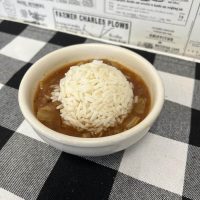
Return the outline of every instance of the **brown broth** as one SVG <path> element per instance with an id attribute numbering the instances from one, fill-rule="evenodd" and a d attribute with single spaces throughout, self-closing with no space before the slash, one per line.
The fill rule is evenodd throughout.
<path id="1" fill-rule="evenodd" d="M 118 124 L 114 127 L 109 128 L 105 131 L 98 134 L 91 133 L 86 131 L 79 131 L 74 128 L 64 124 L 60 116 L 60 112 L 56 108 L 59 104 L 59 102 L 52 102 L 50 98 L 51 94 L 53 90 L 52 85 L 58 85 L 61 78 L 62 79 L 71 66 L 75 65 L 79 65 L 85 63 L 93 61 L 89 60 L 67 64 L 53 72 L 44 77 L 44 79 L 40 81 L 36 90 L 33 103 L 33 106 L 36 117 L 45 125 L 51 129 L 64 134 L 77 137 L 102 137 L 116 134 L 126 130 L 136 125 L 142 121 L 148 114 L 150 109 L 151 101 L 149 92 L 147 87 L 142 78 L 135 73 L 124 66 L 116 62 L 104 59 L 102 59 L 104 63 L 111 65 L 115 67 L 121 71 L 134 86 L 134 96 L 138 96 L 140 100 L 140 105 L 135 103 L 131 112 L 124 121 L 120 124 Z M 47 115 L 49 119 L 47 119 L 37 111 L 42 109 L 42 114 Z M 142 101 L 144 104 L 146 106 L 141 106 Z M 139 112 L 142 110 L 144 112 Z"/>

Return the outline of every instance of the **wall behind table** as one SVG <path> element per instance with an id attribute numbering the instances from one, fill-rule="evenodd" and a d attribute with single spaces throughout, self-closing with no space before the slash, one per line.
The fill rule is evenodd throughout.
<path id="1" fill-rule="evenodd" d="M 144 49 L 148 51 L 155 51 L 161 53 L 166 53 L 175 56 L 182 56 L 186 59 L 191 59 L 196 58 L 199 62 L 200 58 L 200 0 L 149 0 L 145 1 L 141 0 L 0 0 L 0 17 L 5 19 L 18 21 L 39 26 L 44 28 L 57 30 L 85 36 L 127 46 L 135 47 Z"/>

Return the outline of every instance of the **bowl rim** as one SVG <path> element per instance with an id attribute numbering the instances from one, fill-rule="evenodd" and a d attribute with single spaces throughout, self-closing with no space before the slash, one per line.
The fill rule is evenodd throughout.
<path id="1" fill-rule="evenodd" d="M 143 130 L 148 129 L 155 120 L 159 114 L 163 106 L 164 100 L 164 89 L 162 81 L 157 71 L 151 63 L 141 56 L 133 51 L 118 46 L 98 43 L 85 43 L 83 44 L 79 44 L 67 46 L 54 51 L 44 56 L 34 63 L 27 71 L 22 79 L 19 87 L 18 96 L 18 100 L 21 111 L 25 118 L 33 128 L 45 137 L 53 141 L 71 146 L 84 147 L 100 147 L 104 146 L 113 145 L 119 142 L 129 138 L 134 134 L 137 134 Z M 31 75 L 33 68 L 39 67 L 41 62 L 54 55 L 62 53 L 64 51 L 77 48 L 78 49 L 83 46 L 89 48 L 93 47 L 93 48 L 98 46 L 102 48 L 108 48 L 118 50 L 130 55 L 141 61 L 146 65 L 148 65 L 148 69 L 153 73 L 156 84 L 156 96 L 153 108 L 151 110 L 144 120 L 135 126 L 127 130 L 114 135 L 97 138 L 84 138 L 71 136 L 60 133 L 53 130 L 47 127 L 40 122 L 35 116 L 29 107 L 25 102 L 25 96 L 26 82 L 30 80 L 29 77 Z"/>

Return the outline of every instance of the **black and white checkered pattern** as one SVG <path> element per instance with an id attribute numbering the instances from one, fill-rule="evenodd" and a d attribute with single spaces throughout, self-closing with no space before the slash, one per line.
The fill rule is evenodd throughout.
<path id="1" fill-rule="evenodd" d="M 50 146 L 37 136 L 34 131 L 24 119 L 18 106 L 17 95 L 20 81 L 27 69 L 37 60 L 44 55 L 63 46 L 93 41 L 84 38 L 64 33 L 45 30 L 14 22 L 0 21 L 0 146 L 0 200 L 35 200 L 63 199 L 82 200 L 95 200 L 154 199 L 200 199 L 200 64 L 135 50 L 146 58 L 158 69 L 164 83 L 166 92 L 164 107 L 158 119 L 149 132 L 141 141 L 124 151 L 115 154 L 102 157 L 79 157 L 64 153 Z"/>

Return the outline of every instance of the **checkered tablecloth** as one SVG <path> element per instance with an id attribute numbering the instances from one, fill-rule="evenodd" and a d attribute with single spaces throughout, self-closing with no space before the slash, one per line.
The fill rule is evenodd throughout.
<path id="1" fill-rule="evenodd" d="M 134 50 L 150 61 L 157 68 L 165 86 L 165 103 L 162 111 L 158 119 L 149 132 L 141 141 L 124 151 L 111 155 L 100 157 L 79 157 L 64 153 L 50 146 L 37 136 L 35 132 L 24 119 L 19 108 L 17 99 L 19 83 L 27 69 L 37 60 L 46 54 L 61 47 L 79 43 L 88 43 L 93 41 L 85 38 L 58 32 L 45 30 L 14 22 L 0 21 L 0 200 L 35 200 L 60 200 L 64 199 L 81 200 L 99 200 L 160 199 L 200 199 L 200 64 L 160 55 Z"/>

